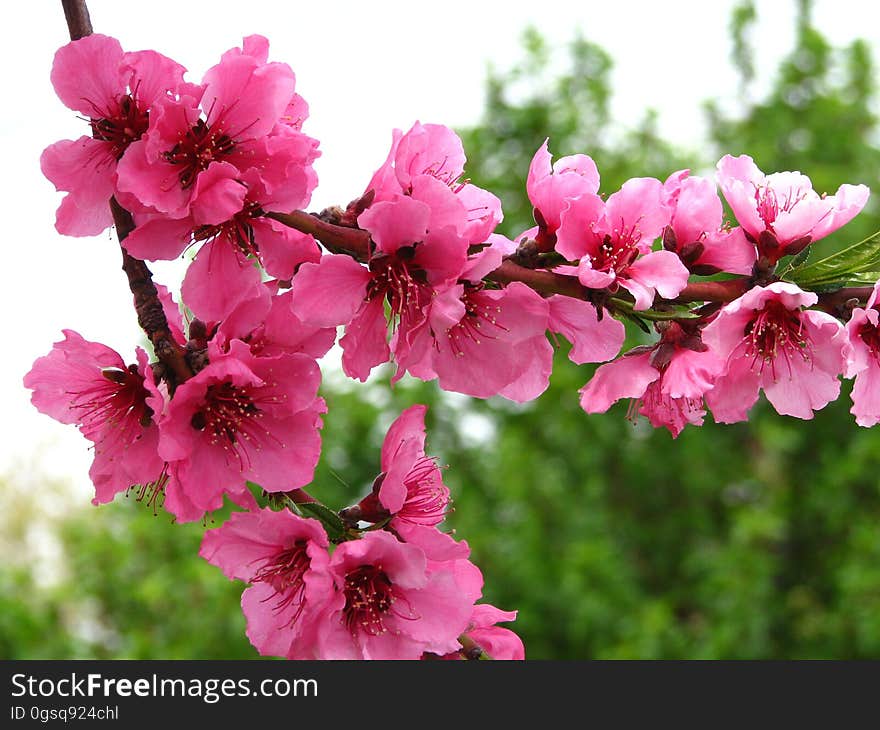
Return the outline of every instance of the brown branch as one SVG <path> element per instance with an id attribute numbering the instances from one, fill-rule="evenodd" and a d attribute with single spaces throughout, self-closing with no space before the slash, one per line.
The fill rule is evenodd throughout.
<path id="1" fill-rule="evenodd" d="M 121 245 L 122 257 L 122 268 L 127 277 L 130 289 L 134 297 L 134 304 L 139 324 L 152 343 L 156 356 L 173 376 L 172 388 L 192 376 L 193 372 L 185 357 L 186 349 L 175 340 L 168 323 L 151 272 L 145 262 L 132 256 Z M 120 205 L 115 198 L 111 198 L 110 205 L 120 245 L 135 227 L 131 214 Z"/>
<path id="2" fill-rule="evenodd" d="M 568 276 L 545 270 L 525 268 L 515 263 L 511 260 L 502 261 L 501 266 L 488 274 L 486 278 L 497 283 L 506 284 L 514 282 L 522 282 L 537 292 L 545 295 L 559 294 L 580 299 L 586 299 L 588 290 L 582 286 L 576 277 Z"/>
<path id="3" fill-rule="evenodd" d="M 84 0 L 61 0 L 71 40 L 78 40 L 86 36 L 91 35 L 93 31 L 87 6 Z"/>
<path id="4" fill-rule="evenodd" d="M 299 231 L 310 234 L 333 252 L 346 253 L 361 261 L 367 261 L 370 249 L 370 238 L 367 231 L 347 226 L 340 226 L 321 219 L 315 215 L 300 211 L 287 214 L 269 212 L 267 216 Z M 508 258 L 496 269 L 485 276 L 487 280 L 502 284 L 521 282 L 537 292 L 546 295 L 559 294 L 580 299 L 591 299 L 595 297 L 595 292 L 581 285 L 576 277 L 559 274 L 545 269 L 527 268 Z M 748 278 L 738 277 L 729 280 L 695 282 L 688 284 L 675 299 L 660 301 L 670 304 L 686 304 L 703 302 L 728 303 L 741 296 L 747 291 L 750 285 Z M 819 294 L 818 307 L 837 316 L 848 316 L 847 307 L 851 308 L 852 300 L 866 301 L 872 290 L 871 286 L 838 290 L 834 292 Z"/>
<path id="5" fill-rule="evenodd" d="M 747 278 L 741 277 L 722 281 L 713 281 L 689 283 L 681 293 L 671 302 L 678 303 L 713 302 L 727 303 L 743 295 L 749 288 Z"/>
<path id="6" fill-rule="evenodd" d="M 864 306 L 873 291 L 873 287 L 852 287 L 818 294 L 819 301 L 816 306 L 825 312 L 844 319 L 848 319 L 854 307 L 860 305 Z"/>
<path id="7" fill-rule="evenodd" d="M 348 253 L 362 261 L 366 260 L 370 247 L 370 239 L 367 231 L 346 226 L 340 226 L 322 220 L 316 216 L 302 211 L 295 211 L 289 214 L 271 213 L 267 216 L 299 231 L 310 234 L 331 250 Z M 522 282 L 537 292 L 546 295 L 559 294 L 580 299 L 589 299 L 592 291 L 581 285 L 577 278 L 541 269 L 526 268 L 507 258 L 497 269 L 487 274 L 486 279 L 502 284 Z M 700 282 L 691 284 L 671 303 L 686 303 L 708 301 L 726 303 L 740 296 L 746 289 L 746 280 L 742 278 L 718 282 Z"/>
<path id="8" fill-rule="evenodd" d="M 294 211 L 288 214 L 269 212 L 266 217 L 276 220 L 287 226 L 304 233 L 310 234 L 332 251 L 341 252 L 352 254 L 361 261 L 367 260 L 370 252 L 370 237 L 368 232 L 360 229 L 337 225 L 326 222 L 314 215 L 301 211 Z"/>

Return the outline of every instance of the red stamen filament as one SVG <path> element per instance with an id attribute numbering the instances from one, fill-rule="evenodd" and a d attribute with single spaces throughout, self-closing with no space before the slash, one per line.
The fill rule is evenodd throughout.
<path id="1" fill-rule="evenodd" d="M 752 358 L 752 370 L 759 363 L 759 372 L 763 372 L 765 366 L 769 364 L 773 378 L 777 379 L 776 363 L 780 357 L 786 362 L 789 378 L 793 376 L 792 364 L 793 358 L 800 358 L 807 362 L 811 361 L 811 351 L 810 342 L 798 310 L 787 309 L 782 303 L 774 300 L 767 303 L 746 326 L 744 331 L 746 347 L 746 355 Z"/>
<path id="2" fill-rule="evenodd" d="M 193 414 L 191 424 L 193 428 L 206 432 L 209 444 L 214 445 L 221 445 L 223 450 L 237 457 L 241 471 L 245 471 L 251 467 L 251 449 L 258 452 L 262 450 L 262 444 L 270 440 L 281 448 L 287 447 L 270 430 L 260 423 L 263 413 L 259 406 L 278 402 L 278 396 L 264 396 L 260 398 L 258 392 L 228 383 L 214 384 L 208 387 L 202 409 Z"/>
<path id="3" fill-rule="evenodd" d="M 287 625 L 291 626 L 301 615 L 305 607 L 305 587 L 304 576 L 309 569 L 311 561 L 307 553 L 305 541 L 298 541 L 290 548 L 281 551 L 266 562 L 253 576 L 251 583 L 267 583 L 274 589 L 277 600 L 273 608 L 278 614 L 291 606 L 296 606 L 294 613 Z"/>
<path id="4" fill-rule="evenodd" d="M 343 621 L 354 637 L 359 631 L 373 637 L 388 632 L 385 622 L 388 614 L 408 620 L 414 620 L 419 617 L 413 613 L 412 607 L 407 605 L 407 613 L 400 613 L 396 610 L 400 603 L 407 603 L 405 599 L 395 591 L 391 582 L 381 566 L 363 565 L 346 574 L 344 587 L 345 603 L 343 610 Z"/>
<path id="5" fill-rule="evenodd" d="M 464 340 L 469 340 L 476 345 L 480 345 L 483 339 L 496 339 L 501 332 L 509 332 L 508 328 L 498 322 L 497 315 L 502 312 L 502 308 L 493 300 L 479 296 L 480 288 L 466 289 L 462 301 L 465 306 L 465 315 L 457 324 L 447 330 L 447 336 L 449 344 L 454 354 L 458 357 L 464 357 L 463 345 L 467 344 Z"/>

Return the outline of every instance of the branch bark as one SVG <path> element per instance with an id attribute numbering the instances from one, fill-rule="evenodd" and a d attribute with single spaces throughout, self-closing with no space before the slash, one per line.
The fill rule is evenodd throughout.
<path id="1" fill-rule="evenodd" d="M 61 0 L 71 40 L 78 40 L 86 36 L 91 35 L 93 31 L 87 6 L 84 0 Z"/>

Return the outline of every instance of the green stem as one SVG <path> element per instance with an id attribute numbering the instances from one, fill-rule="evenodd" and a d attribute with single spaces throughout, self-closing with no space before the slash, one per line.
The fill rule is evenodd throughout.
<path id="1" fill-rule="evenodd" d="M 465 634 L 463 634 L 457 638 L 462 646 L 461 652 L 467 659 L 492 660 L 492 657 L 478 644 L 471 638 Z"/>
<path id="2" fill-rule="evenodd" d="M 632 302 L 614 297 L 609 300 L 609 308 L 613 311 L 625 312 L 648 321 L 666 321 L 697 318 L 697 314 L 685 313 L 680 310 L 636 310 Z"/>

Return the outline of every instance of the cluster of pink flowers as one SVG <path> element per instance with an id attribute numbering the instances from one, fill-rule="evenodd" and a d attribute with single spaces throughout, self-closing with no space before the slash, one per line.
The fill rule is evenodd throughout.
<path id="1" fill-rule="evenodd" d="M 377 659 L 468 658 L 470 650 L 489 651 L 494 659 L 524 659 L 523 643 L 512 631 L 494 624 L 515 619 L 515 612 L 504 612 L 487 604 L 475 604 L 482 594 L 483 576 L 470 559 L 468 545 L 439 530 L 450 496 L 435 460 L 425 454 L 424 406 L 417 405 L 405 410 L 388 431 L 382 448 L 380 473 L 369 496 L 346 512 L 379 529 L 359 532 L 357 538 L 341 541 L 329 555 L 330 542 L 321 522 L 285 511 L 259 510 L 234 514 L 223 526 L 206 532 L 200 554 L 230 577 L 250 584 L 241 597 L 249 639 L 261 654 L 298 659 Z"/>
<path id="2" fill-rule="evenodd" d="M 618 352 L 624 337 L 623 325 L 610 317 L 600 320 L 590 303 L 560 296 L 544 297 L 518 281 L 501 288 L 489 288 L 483 278 L 499 267 L 516 245 L 493 232 L 501 217 L 500 203 L 492 194 L 461 180 L 465 158 L 459 138 L 445 126 L 415 124 L 405 135 L 396 130 L 390 154 L 366 188 L 373 201 L 356 219 L 357 226 L 369 232 L 374 245 L 365 267 L 345 254 L 326 255 L 317 263 L 303 263 L 294 280 L 293 310 L 302 320 L 318 326 L 345 325 L 345 334 L 341 339 L 343 369 L 351 377 L 366 381 L 373 367 L 393 359 L 397 369 L 395 381 L 407 373 L 424 380 L 437 379 L 441 388 L 481 398 L 499 395 L 518 402 L 532 400 L 547 388 L 552 367 L 553 349 L 547 339 L 547 330 L 565 335 L 573 341 L 572 359 L 579 363 L 606 361 Z M 385 303 L 390 303 L 392 324 L 389 342 Z"/>
<path id="3" fill-rule="evenodd" d="M 588 413 L 604 412 L 620 398 L 634 398 L 631 414 L 642 414 L 677 437 L 686 423 L 701 425 L 708 403 L 717 422 L 743 421 L 762 388 L 779 413 L 806 418 L 838 396 L 840 374 L 862 372 L 852 359 L 870 345 L 862 334 L 855 346 L 836 317 L 807 308 L 817 303 L 817 296 L 771 276 L 780 257 L 796 254 L 852 219 L 867 202 L 868 188 L 843 184 L 835 195 L 820 197 L 801 173 L 762 174 L 749 157 L 725 157 L 718 163 L 718 183 L 741 226 L 734 227 L 724 221 L 722 201 L 713 182 L 681 170 L 665 180 L 634 178 L 606 198 L 599 196 L 599 171 L 588 155 L 575 155 L 552 162 L 546 141 L 536 153 L 528 173 L 527 190 L 538 224 L 516 238 L 565 261 L 551 270 L 577 280 L 586 296 L 582 299 L 559 295 L 543 296 L 518 281 L 490 289 L 484 278 L 518 250 L 517 244 L 490 231 L 501 214 L 493 195 L 460 180 L 465 158 L 458 139 L 448 128 L 417 124 L 405 134 L 396 131 L 390 155 L 366 188 L 374 201 L 356 217 L 356 225 L 369 232 L 374 243 L 365 266 L 345 254 L 325 255 L 320 262 L 303 264 L 294 281 L 293 310 L 300 318 L 317 326 L 345 325 L 343 367 L 349 376 L 365 380 L 374 366 L 393 359 L 399 379 L 405 372 L 427 381 L 436 378 L 442 388 L 482 398 L 498 395 L 517 401 L 533 400 L 547 387 L 553 355 L 546 333 L 562 334 L 573 343 L 569 355 L 577 363 L 611 361 L 620 351 L 626 331 L 614 316 L 612 298 L 628 294 L 634 314 L 651 309 L 657 297 L 674 301 L 688 286 L 690 276 L 726 273 L 750 278 L 745 294 L 719 311 L 657 324 L 660 340 L 603 366 L 581 392 L 581 404 Z M 859 386 L 853 395 L 859 424 L 880 411 L 867 404 L 866 388 Z M 388 336 L 385 303 L 390 303 L 392 334 Z"/>
<path id="4" fill-rule="evenodd" d="M 558 227 L 543 223 L 535 237 L 548 241 L 567 258 L 578 258 L 577 277 L 586 286 L 626 287 L 634 295 L 634 311 L 650 308 L 655 292 L 670 300 L 686 287 L 689 273 L 750 275 L 744 294 L 719 309 L 688 319 L 656 323 L 659 340 L 652 346 L 639 346 L 600 368 L 581 391 L 581 405 L 587 413 L 603 413 L 619 399 L 631 399 L 630 416 L 645 415 L 654 427 L 665 427 L 676 437 L 687 424 L 701 425 L 709 407 L 717 423 L 745 421 L 761 390 L 779 414 L 808 419 L 839 395 L 841 377 L 869 371 L 869 363 L 878 356 L 875 344 L 872 350 L 870 312 L 876 297 L 851 316 L 860 324 L 845 329 L 841 321 L 826 312 L 808 309 L 819 301 L 817 295 L 771 276 L 780 257 L 796 254 L 849 221 L 865 206 L 869 192 L 865 186 L 842 185 L 835 195 L 819 197 L 806 176 L 794 172 L 764 176 L 748 156 L 725 156 L 717 165 L 718 183 L 741 227 L 731 227 L 723 222 L 722 203 L 712 182 L 680 170 L 662 183 L 649 179 L 630 181 L 604 202 L 589 191 L 582 192 L 572 183 L 557 183 L 558 195 L 531 198 L 549 209 L 547 221 L 560 220 Z M 878 422 L 880 412 L 863 386 L 854 388 L 852 410 L 861 426 Z M 577 168 L 563 158 L 553 176 L 569 177 Z M 651 241 L 661 235 L 663 251 L 652 251 Z M 543 149 L 534 160 L 543 164 Z"/>
<path id="5" fill-rule="evenodd" d="M 410 170 L 398 164 L 396 189 L 389 177 L 371 193 L 372 205 L 364 215 L 379 247 L 369 275 L 370 294 L 360 291 L 353 305 L 336 291 L 314 309 L 308 302 L 311 269 L 322 267 L 321 286 L 348 284 L 331 278 L 351 257 L 322 257 L 316 240 L 265 215 L 305 207 L 317 182 L 312 166 L 318 143 L 301 132 L 308 106 L 294 91 L 294 74 L 287 65 L 268 62 L 268 41 L 256 35 L 224 54 L 199 85 L 183 81 L 184 68 L 155 52 L 124 53 L 117 40 L 96 34 L 65 46 L 57 53 L 51 78 L 63 102 L 88 117 L 91 135 L 49 146 L 41 158 L 45 174 L 66 195 L 56 217 L 59 232 L 82 237 L 111 226 L 110 197 L 131 213 L 136 227 L 122 242 L 129 254 L 140 259 L 174 259 L 191 247 L 199 247 L 181 286 L 187 323 L 168 291 L 157 287 L 168 329 L 192 373 L 181 380 L 138 348 L 136 365 L 128 365 L 118 353 L 71 330 L 24 377 L 35 407 L 60 421 L 75 424 L 94 445 L 95 504 L 111 501 L 117 493 L 135 489 L 140 498 L 165 507 L 179 521 L 194 521 L 221 507 L 226 496 L 245 509 L 205 536 L 202 554 L 228 573 L 252 584 L 243 597 L 249 636 L 260 653 L 297 658 L 460 658 L 492 648 L 495 658 L 524 658 L 521 640 L 495 623 L 514 620 L 515 613 L 475 604 L 482 594 L 483 577 L 469 559 L 469 547 L 439 530 L 450 498 L 435 460 L 424 454 L 424 406 L 411 407 L 393 424 L 382 450 L 382 470 L 371 493 L 348 511 L 346 534 L 330 540 L 322 522 L 289 510 L 260 508 L 251 485 L 257 485 L 275 507 L 310 482 L 321 451 L 320 430 L 326 405 L 318 393 L 321 377 L 318 362 L 336 341 L 336 311 L 365 301 L 359 363 L 370 360 L 376 327 L 385 332 L 384 301 L 388 300 L 408 337 L 419 316 L 419 298 L 454 283 L 466 268 L 469 245 L 485 240 L 501 217 L 499 200 L 479 188 L 455 182 L 462 169 L 451 158 L 446 170 L 433 159 L 438 144 L 461 145 L 445 127 L 426 127 L 395 142 Z"/>
<path id="6" fill-rule="evenodd" d="M 58 211 L 56 226 L 60 233 L 77 236 L 97 234 L 112 224 L 108 202 L 112 195 L 133 215 L 138 228 L 124 241 L 129 254 L 145 260 L 174 259 L 190 246 L 201 245 L 182 287 L 187 306 L 203 320 L 222 320 L 240 302 L 259 296 L 260 274 L 248 259 L 254 256 L 271 276 L 288 280 L 300 263 L 319 259 L 320 253 L 314 239 L 264 217 L 265 212 L 286 211 L 307 206 L 318 179 L 311 165 L 319 154 L 316 141 L 300 131 L 309 111 L 305 102 L 295 91 L 295 73 L 285 64 L 268 61 L 268 40 L 257 35 L 245 38 L 241 48 L 231 49 L 205 74 L 201 85 L 183 81 L 184 67 L 153 51 L 124 53 L 117 39 L 95 34 L 69 44 L 56 52 L 51 81 L 64 104 L 90 117 L 91 136 L 56 143 L 45 150 L 41 160 L 44 173 L 61 191 L 68 191 Z"/>
<path id="7" fill-rule="evenodd" d="M 308 206 L 316 181 L 317 142 L 301 131 L 309 112 L 288 65 L 269 61 L 267 39 L 253 35 L 222 55 L 198 85 L 184 80 L 185 68 L 154 51 L 124 52 L 116 39 L 94 34 L 64 46 L 56 54 L 51 80 L 64 104 L 88 118 L 89 135 L 48 146 L 41 159 L 44 174 L 65 194 L 57 213 L 58 232 L 74 236 L 96 235 L 112 224 L 111 198 L 132 214 L 135 227 L 121 242 L 130 256 L 141 260 L 174 259 L 197 248 L 181 287 L 185 315 L 160 285 L 156 302 L 186 370 L 171 375 L 159 346 L 155 363 L 139 348 L 134 363 L 71 330 L 24 377 L 37 409 L 80 430 L 94 445 L 95 504 L 132 488 L 182 521 L 198 520 L 229 498 L 244 509 L 204 538 L 201 554 L 231 577 L 250 583 L 241 598 L 252 643 L 263 654 L 296 658 L 451 658 L 489 653 L 496 658 L 523 658 L 522 642 L 498 624 L 516 615 L 477 602 L 484 583 L 466 544 L 439 530 L 450 498 L 435 460 L 425 455 L 424 406 L 410 407 L 391 426 L 382 449 L 381 471 L 367 497 L 337 515 L 344 528 L 330 539 L 327 520 L 309 518 L 292 496 L 311 482 L 321 452 L 322 400 L 318 362 L 339 339 L 344 373 L 363 382 L 377 366 L 393 361 L 395 382 L 407 374 L 468 396 L 530 401 L 548 388 L 557 334 L 570 341 L 569 358 L 576 363 L 603 363 L 579 393 L 585 412 L 602 413 L 618 400 L 631 399 L 630 413 L 678 435 L 687 424 L 701 425 L 709 409 L 717 423 L 743 421 L 762 391 L 778 413 L 807 419 L 839 395 L 841 377 L 855 378 L 852 412 L 862 427 L 880 423 L 880 282 L 862 307 L 823 307 L 818 295 L 777 277 L 777 264 L 844 225 L 862 210 L 870 194 L 864 185 L 842 185 L 835 195 L 819 196 L 800 172 L 764 175 L 747 155 L 722 158 L 714 181 L 679 170 L 666 179 L 633 178 L 609 195 L 601 194 L 598 166 L 584 153 L 552 160 L 546 141 L 533 156 L 526 185 L 536 225 L 512 240 L 494 233 L 503 216 L 499 198 L 464 179 L 465 156 L 460 139 L 444 125 L 415 123 L 407 133 L 395 129 L 389 154 L 355 202 L 297 227 L 291 212 Z M 620 317 L 655 321 L 657 340 L 620 354 L 626 335 Z M 689 279 L 721 273 L 734 296 L 701 296 Z M 257 485 L 281 511 L 258 505 L 252 486 Z M 725 222 L 719 188 L 739 224 Z M 333 229 L 326 253 L 314 239 Z"/>
<path id="8" fill-rule="evenodd" d="M 321 374 L 316 360 L 331 347 L 335 333 L 297 325 L 283 312 L 290 296 L 272 296 L 264 285 L 261 298 L 244 303 L 219 325 L 192 320 L 186 342 L 180 333 L 180 344 L 203 353 L 204 367 L 174 390 L 173 397 L 142 350 L 138 350 L 138 364 L 127 366 L 121 356 L 106 346 L 86 340 L 70 329 L 48 355 L 37 360 L 23 382 L 34 391 L 32 402 L 41 411 L 65 423 L 75 423 L 95 445 L 92 478 L 96 488 L 95 503 L 103 503 L 134 486 L 152 501 L 160 501 L 180 521 L 193 521 L 222 506 L 224 494 L 246 508 L 256 506 L 246 482 L 256 482 L 269 492 L 283 492 L 309 484 L 320 454 L 320 430 L 325 403 L 317 394 Z M 179 334 L 182 325 L 176 307 L 166 293 L 166 312 Z"/>

